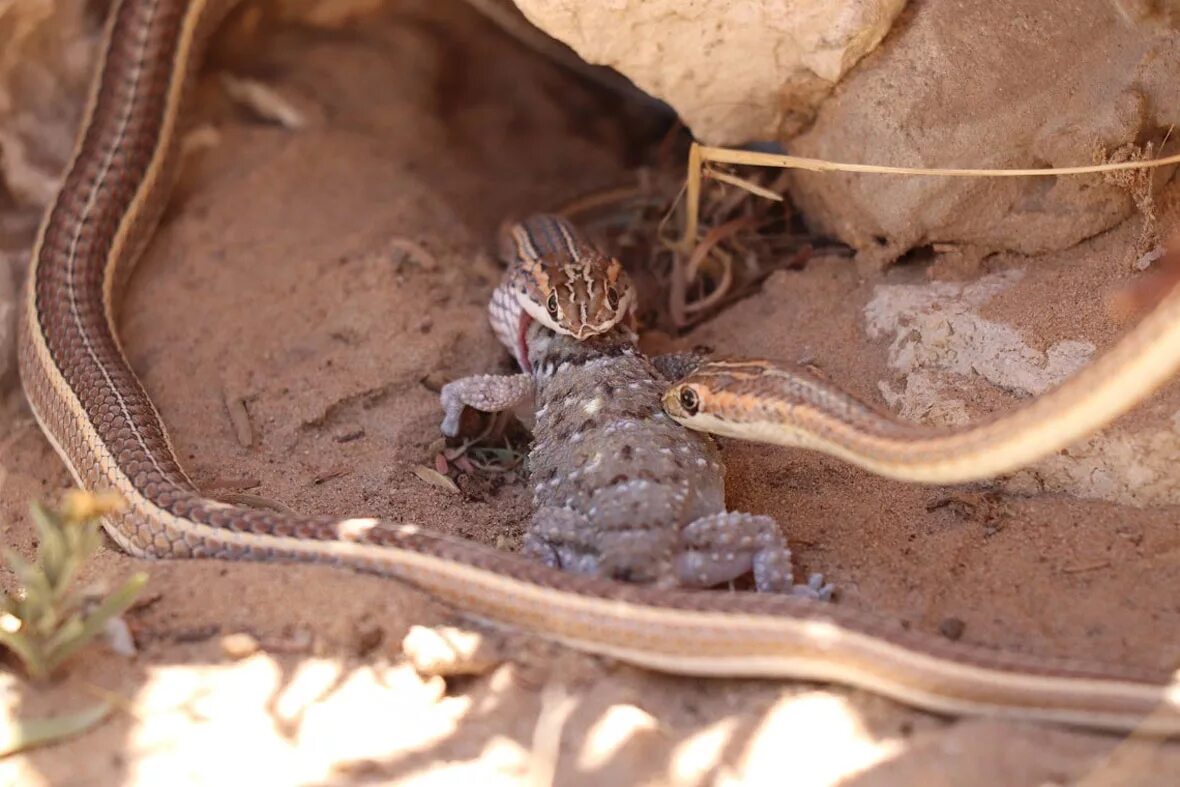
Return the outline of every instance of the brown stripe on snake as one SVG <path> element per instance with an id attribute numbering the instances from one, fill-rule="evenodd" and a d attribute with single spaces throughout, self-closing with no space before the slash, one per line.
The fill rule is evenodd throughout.
<path id="1" fill-rule="evenodd" d="M 21 316 L 20 363 L 22 383 L 39 424 L 82 488 L 115 490 L 127 501 L 126 511 L 105 521 L 106 530 L 125 550 L 146 557 L 316 561 L 398 578 L 475 614 L 523 628 L 582 649 L 672 673 L 724 676 L 769 676 L 839 682 L 873 691 L 929 710 L 1020 718 L 1169 735 L 1180 733 L 1180 712 L 1170 688 L 1170 676 L 999 652 L 917 634 L 853 609 L 783 596 L 663 590 L 568 574 L 522 558 L 408 525 L 361 519 L 295 516 L 231 506 L 200 496 L 179 467 L 156 411 L 124 357 L 114 329 L 118 288 L 153 228 L 172 183 L 179 112 L 200 44 L 226 4 L 172 0 L 118 0 L 78 147 L 34 249 Z M 1179 326 L 1174 304 L 1162 313 Z M 1158 352 L 1149 360 L 1169 364 Z"/>

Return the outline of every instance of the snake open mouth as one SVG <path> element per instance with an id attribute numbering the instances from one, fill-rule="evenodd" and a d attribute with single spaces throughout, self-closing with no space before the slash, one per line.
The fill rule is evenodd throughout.
<path id="1" fill-rule="evenodd" d="M 528 349 L 526 336 L 529 325 L 533 322 L 533 318 L 527 311 L 521 310 L 518 321 L 517 344 L 517 357 L 524 373 L 532 374 L 532 369 L 528 357 Z"/>

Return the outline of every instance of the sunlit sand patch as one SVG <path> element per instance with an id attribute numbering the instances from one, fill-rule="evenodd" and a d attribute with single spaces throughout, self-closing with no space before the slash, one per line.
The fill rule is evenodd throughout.
<path id="1" fill-rule="evenodd" d="M 232 664 L 157 668 L 135 699 L 137 720 L 128 739 L 125 757 L 130 766 L 125 784 L 289 784 L 330 783 L 356 768 L 381 770 L 382 763 L 415 762 L 414 775 L 443 784 L 477 777 L 487 784 L 489 772 L 498 776 L 490 782 L 516 783 L 527 768 L 528 752 L 517 743 L 498 737 L 489 739 L 480 757 L 454 760 L 438 755 L 471 709 L 470 699 L 444 696 L 441 680 L 420 678 L 409 665 L 370 665 L 353 669 L 334 659 L 307 659 L 287 675 L 273 658 L 262 653 Z M 423 753 L 424 768 L 414 757 Z"/>
<path id="2" fill-rule="evenodd" d="M 577 759 L 577 769 L 583 771 L 592 771 L 605 767 L 629 741 L 633 741 L 637 736 L 648 735 L 660 730 L 659 722 L 645 711 L 633 705 L 625 704 L 617 704 L 610 707 L 590 728 L 587 733 Z"/>
<path id="3" fill-rule="evenodd" d="M 835 784 L 896 756 L 905 748 L 902 740 L 879 739 L 863 725 L 861 713 L 847 697 L 827 692 L 816 691 L 782 697 L 765 715 L 762 722 L 745 743 L 734 773 L 736 783 L 750 783 L 745 780 L 756 774 L 788 774 L 791 784 Z"/>

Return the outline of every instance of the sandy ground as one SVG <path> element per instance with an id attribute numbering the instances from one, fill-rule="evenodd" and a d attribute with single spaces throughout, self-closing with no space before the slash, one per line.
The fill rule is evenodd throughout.
<path id="1" fill-rule="evenodd" d="M 619 101 L 522 52 L 458 3 L 408 3 L 348 35 L 288 30 L 250 56 L 251 72 L 307 111 L 314 122 L 298 133 L 260 123 L 207 90 L 201 113 L 220 139 L 190 156 L 172 207 L 128 289 L 122 328 L 127 348 L 196 483 L 214 493 L 253 492 L 303 511 L 372 514 L 416 522 L 493 545 L 515 547 L 530 509 L 524 482 L 469 480 L 456 496 L 415 477 L 438 434 L 437 381 L 509 367 L 485 324 L 483 307 L 497 272 L 485 255 L 499 221 L 627 181 L 639 140 L 616 118 Z M 519 659 L 482 676 L 445 681 L 416 674 L 401 655 L 409 627 L 455 621 L 452 612 L 395 583 L 323 568 L 178 562 L 152 564 L 144 603 L 126 615 L 140 653 L 129 659 L 97 645 L 76 660 L 60 683 L 38 690 L 4 677 L 8 709 L 30 717 L 81 708 L 95 686 L 126 698 L 126 709 L 77 739 L 0 762 L 6 783 L 68 785 L 441 783 L 464 778 L 497 785 L 552 778 L 559 784 L 1160 784 L 1180 779 L 1180 748 L 1027 724 L 941 719 L 862 693 L 802 684 L 668 678 L 526 642 L 513 644 Z M 1021 497 L 978 489 L 929 489 L 883 481 L 829 459 L 797 452 L 726 442 L 731 508 L 778 515 L 804 572 L 822 571 L 841 588 L 840 603 L 874 611 L 932 633 L 962 625 L 962 640 L 1021 651 L 1167 668 L 1180 660 L 1180 543 L 1174 508 L 1137 509 L 1052 495 Z M 723 351 L 810 360 L 863 397 L 880 402 L 877 380 L 888 379 L 883 342 L 866 339 L 862 312 L 876 285 L 964 275 L 952 265 L 920 263 L 869 276 L 842 259 L 820 259 L 770 278 L 761 292 L 684 339 Z M 988 317 L 1015 325 L 1034 347 L 1081 336 L 1104 348 L 1124 329 L 1104 312 L 1100 294 L 1127 275 L 1111 268 L 1136 235 L 1131 226 L 1093 239 L 1073 254 L 1039 260 L 1022 283 L 986 306 Z M 35 546 L 25 506 L 68 487 L 68 476 L 14 392 L 0 419 L 3 541 L 28 556 Z M 977 416 L 1012 406 L 1019 400 L 968 379 L 960 392 Z M 104 547 L 87 578 L 112 583 L 144 564 Z M 1180 406 L 1180 387 L 1172 385 L 1127 421 L 1156 419 Z M 263 651 L 239 661 L 224 654 L 220 638 L 240 631 L 255 636 Z M 253 434 L 236 434 L 226 402 L 244 402 Z M 407 239 L 429 251 L 433 264 L 400 253 Z M 994 270 L 1029 261 L 993 257 Z"/>

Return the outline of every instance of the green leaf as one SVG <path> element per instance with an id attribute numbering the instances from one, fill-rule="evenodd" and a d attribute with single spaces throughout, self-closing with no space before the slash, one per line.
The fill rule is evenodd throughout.
<path id="1" fill-rule="evenodd" d="M 39 541 L 37 563 L 53 587 L 59 586 L 60 572 L 63 563 L 68 557 L 68 548 L 60 522 L 54 515 L 39 504 L 35 503 L 31 506 L 31 515 L 37 530 Z"/>
<path id="2" fill-rule="evenodd" d="M 50 509 L 35 501 L 31 506 L 31 515 L 40 539 L 35 561 L 29 562 L 11 550 L 0 547 L 0 551 L 16 575 L 21 590 L 12 596 L 0 595 L 0 612 L 10 614 L 21 622 L 18 632 L 0 632 L 0 646 L 7 647 L 22 661 L 29 676 L 35 679 L 47 677 L 57 666 L 100 632 L 110 619 L 126 610 L 132 603 L 147 580 L 146 574 L 138 573 L 113 595 L 102 601 L 90 615 L 84 615 L 80 598 L 73 584 L 88 558 L 99 546 L 101 539 L 97 518 L 113 504 L 102 496 L 69 497 L 63 509 Z"/>
<path id="3" fill-rule="evenodd" d="M 137 572 L 120 588 L 107 598 L 83 620 L 83 624 L 73 640 L 64 643 L 47 657 L 48 665 L 50 670 L 55 668 L 104 628 L 107 621 L 125 611 L 130 607 L 149 578 L 145 572 Z"/>
<path id="4" fill-rule="evenodd" d="M 44 575 L 35 565 L 25 562 L 14 554 L 8 556 L 19 583 L 24 591 L 17 603 L 17 616 L 27 623 L 32 623 L 45 615 L 53 600 L 53 594 Z"/>
<path id="5" fill-rule="evenodd" d="M 84 633 L 84 624 L 80 615 L 75 614 L 59 624 L 52 630 L 45 633 L 43 641 L 43 650 L 51 659 L 53 654 L 70 642 Z"/>
<path id="6" fill-rule="evenodd" d="M 21 661 L 29 675 L 38 679 L 44 675 L 43 659 L 40 651 L 35 642 L 28 637 L 22 632 L 11 632 L 0 630 L 0 644 L 12 651 Z"/>
<path id="7" fill-rule="evenodd" d="M 45 506 L 38 502 L 33 502 L 30 506 L 30 513 L 39 536 L 43 539 L 49 534 L 54 533 L 57 529 L 56 525 L 57 519 Z"/>
<path id="8" fill-rule="evenodd" d="M 15 720 L 5 727 L 0 725 L 0 757 L 34 747 L 55 742 L 82 734 L 103 721 L 111 712 L 113 708 L 111 703 L 104 700 L 85 710 L 72 714 L 39 719 Z"/>
<path id="9" fill-rule="evenodd" d="M 10 549 L 6 548 L 3 551 L 3 555 L 13 573 L 23 582 L 23 577 L 28 574 L 36 571 L 33 564 L 27 561 L 19 555 Z"/>

